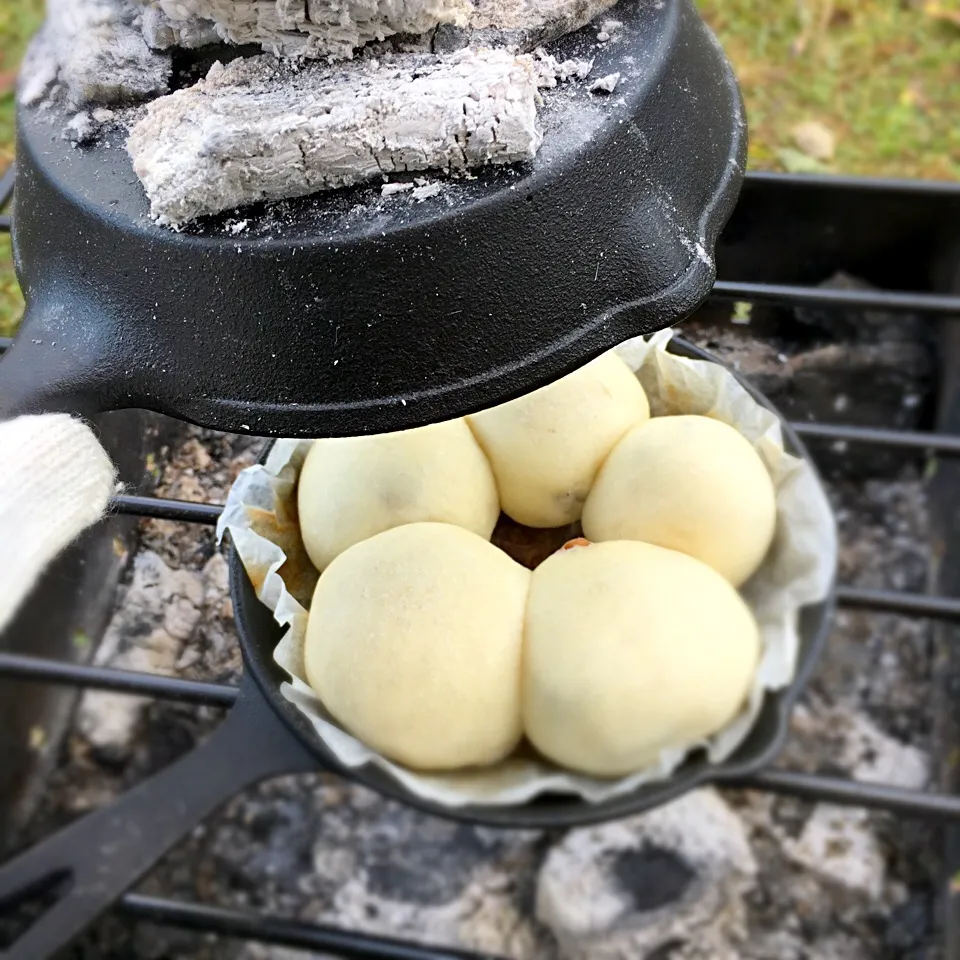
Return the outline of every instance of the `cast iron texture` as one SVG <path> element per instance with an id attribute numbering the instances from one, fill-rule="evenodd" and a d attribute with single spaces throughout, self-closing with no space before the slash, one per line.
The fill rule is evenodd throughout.
<path id="1" fill-rule="evenodd" d="M 90 147 L 72 147 L 46 115 L 20 108 L 14 231 L 15 259 L 28 304 L 20 336 L 0 365 L 0 416 L 57 409 L 89 415 L 111 408 L 143 407 L 223 430 L 293 437 L 385 433 L 489 407 L 552 381 L 627 338 L 675 324 L 706 298 L 714 279 L 713 247 L 740 191 L 746 136 L 740 92 L 722 52 L 689 0 L 643 3 L 627 0 L 608 14 L 625 24 L 616 39 L 599 46 L 592 26 L 550 46 L 553 55 L 595 57 L 592 77 L 621 73 L 614 95 L 588 94 L 585 82 L 550 91 L 542 113 L 546 138 L 536 161 L 514 169 L 485 169 L 475 180 L 448 182 L 440 195 L 419 204 L 404 196 L 382 200 L 376 186 L 236 212 L 251 225 L 235 236 L 223 215 L 179 234 L 153 224 L 119 131 Z"/>

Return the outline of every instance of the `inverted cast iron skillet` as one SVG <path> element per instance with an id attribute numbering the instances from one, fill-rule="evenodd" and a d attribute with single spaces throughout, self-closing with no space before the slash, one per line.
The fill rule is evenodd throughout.
<path id="1" fill-rule="evenodd" d="M 447 183 L 440 195 L 419 204 L 403 194 L 383 201 L 377 188 L 337 192 L 213 218 L 180 234 L 154 225 L 119 131 L 88 147 L 72 147 L 46 115 L 25 107 L 19 111 L 14 231 L 15 260 L 28 305 L 19 338 L 0 363 L 0 418 L 23 412 L 65 411 L 87 415 L 124 407 L 147 408 L 218 429 L 274 436 L 302 437 L 386 432 L 458 416 L 505 401 L 558 378 L 631 336 L 672 325 L 693 311 L 712 288 L 714 242 L 734 205 L 741 184 L 746 138 L 740 93 L 727 61 L 690 0 L 624 1 L 607 14 L 624 25 L 612 41 L 598 46 L 594 25 L 549 46 L 555 57 L 593 57 L 592 78 L 621 73 L 613 95 L 589 94 L 583 82 L 546 92 L 543 149 L 531 164 L 481 171 L 476 180 Z M 249 222 L 241 233 L 230 230 L 241 218 Z"/>
<path id="2" fill-rule="evenodd" d="M 335 760 L 300 713 L 278 691 L 286 676 L 272 659 L 281 631 L 269 610 L 261 604 L 235 551 L 230 558 L 232 597 L 245 668 L 238 701 L 225 720 L 205 743 L 104 809 L 88 815 L 0 868 L 0 910 L 29 887 L 35 888 L 56 878 L 72 877 L 72 886 L 62 900 L 6 954 L 7 960 L 40 960 L 68 942 L 146 872 L 161 856 L 211 812 L 249 784 L 276 775 L 324 769 L 335 772 L 428 813 L 487 826 L 525 829 L 577 826 L 645 811 L 706 782 L 735 781 L 771 763 L 785 739 L 791 709 L 822 651 L 833 608 L 833 596 L 801 611 L 799 661 L 795 679 L 786 690 L 768 694 L 750 736 L 727 761 L 711 766 L 702 755 L 694 755 L 667 780 L 643 786 L 597 805 L 565 796 L 544 796 L 524 805 L 449 808 L 416 797 L 385 772 L 373 767 L 345 768 Z M 785 421 L 783 427 L 786 448 L 810 462 L 808 453 Z M 671 348 L 683 355 L 714 359 L 680 340 Z M 774 409 L 760 394 L 743 384 L 760 403 Z"/>

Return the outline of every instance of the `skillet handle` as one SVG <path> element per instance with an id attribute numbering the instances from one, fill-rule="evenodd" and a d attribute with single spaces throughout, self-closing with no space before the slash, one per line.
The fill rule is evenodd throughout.
<path id="1" fill-rule="evenodd" d="M 271 776 L 318 770 L 318 761 L 281 722 L 251 681 L 245 677 L 237 701 L 222 724 L 203 744 L 106 807 L 85 816 L 0 867 L 0 911 L 69 880 L 63 896 L 0 956 L 4 960 L 44 960 L 59 951 L 111 906 L 113 902 L 154 865 L 173 845 L 212 812 L 244 787 Z"/>
<path id="2" fill-rule="evenodd" d="M 80 301 L 72 302 L 69 308 L 62 302 L 40 302 L 30 299 L 14 343 L 0 357 L 0 421 L 25 414 L 70 413 L 88 420 L 107 410 L 136 405 L 126 400 L 126 367 L 119 355 L 120 338 L 115 324 L 107 314 L 96 313 Z"/>

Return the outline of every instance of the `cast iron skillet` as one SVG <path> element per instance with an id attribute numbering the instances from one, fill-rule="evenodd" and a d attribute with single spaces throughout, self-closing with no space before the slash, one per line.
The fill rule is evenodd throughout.
<path id="1" fill-rule="evenodd" d="M 611 96 L 591 95 L 581 83 L 549 91 L 543 113 L 545 145 L 531 164 L 483 171 L 475 181 L 452 182 L 435 198 L 419 203 L 403 196 L 381 201 L 378 189 L 343 191 L 214 218 L 179 234 L 153 224 L 119 131 L 90 147 L 75 148 L 60 137 L 60 126 L 35 108 L 19 109 L 14 232 L 15 261 L 28 304 L 20 335 L 0 364 L 0 419 L 20 413 L 65 411 L 90 416 L 105 410 L 139 406 L 221 430 L 269 436 L 308 437 L 388 432 L 458 416 L 508 400 L 561 377 L 620 341 L 679 322 L 707 296 L 714 279 L 713 248 L 741 186 L 746 137 L 740 94 L 729 65 L 690 0 L 624 1 L 606 15 L 624 23 L 618 38 L 597 46 L 595 25 L 548 46 L 553 55 L 595 57 L 592 79 L 619 71 L 621 80 Z M 251 224 L 237 235 L 226 226 L 242 218 Z"/>
<path id="2" fill-rule="evenodd" d="M 260 603 L 237 554 L 231 550 L 230 571 L 234 610 L 245 666 L 238 700 L 224 721 L 205 743 L 107 807 L 87 816 L 0 867 L 0 908 L 27 890 L 69 875 L 73 886 L 41 922 L 26 933 L 5 956 L 9 960 L 39 960 L 67 943 L 145 873 L 161 856 L 211 812 L 249 784 L 276 775 L 327 769 L 433 815 L 494 827 L 526 829 L 579 826 L 648 810 L 704 783 L 736 780 L 772 763 L 786 737 L 790 711 L 823 649 L 834 606 L 834 596 L 801 611 L 799 666 L 793 683 L 786 690 L 768 695 L 751 735 L 728 761 L 710 766 L 701 755 L 692 757 L 671 778 L 599 804 L 558 796 L 545 796 L 523 806 L 446 808 L 414 796 L 387 774 L 374 768 L 349 769 L 339 765 L 298 711 L 281 696 L 278 685 L 287 677 L 271 658 L 281 632 L 270 611 Z M 787 423 L 783 424 L 786 448 L 809 461 L 809 455 Z M 691 345 L 675 339 L 672 349 L 684 356 L 714 359 Z M 745 384 L 757 400 L 776 412 L 765 398 Z"/>

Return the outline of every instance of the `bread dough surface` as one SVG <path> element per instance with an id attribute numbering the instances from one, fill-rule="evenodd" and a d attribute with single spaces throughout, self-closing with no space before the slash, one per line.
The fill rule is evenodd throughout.
<path id="1" fill-rule="evenodd" d="M 453 523 L 489 540 L 500 512 L 495 480 L 488 462 L 463 419 L 387 434 L 319 440 L 312 445 L 302 468 L 298 490 L 298 513 L 305 547 L 315 566 L 322 571 L 344 550 L 362 540 L 402 524 L 417 522 Z"/>
<path id="2" fill-rule="evenodd" d="M 602 777 L 624 776 L 649 766 L 663 748 L 688 746 L 720 730 L 738 714 L 746 699 L 760 655 L 759 630 L 750 610 L 729 583 L 703 564 L 683 554 L 647 544 L 625 541 L 596 544 L 564 550 L 544 562 L 532 575 L 526 618 L 523 678 L 523 712 L 526 735 L 543 754 L 563 767 Z"/>
<path id="3" fill-rule="evenodd" d="M 615 353 L 607 353 L 566 377 L 525 396 L 466 418 L 490 461 L 496 478 L 502 509 L 517 523 L 539 528 L 560 527 L 577 521 L 598 470 L 617 441 L 631 428 L 649 419 L 649 407 L 645 393 L 633 372 Z"/>
<path id="4" fill-rule="evenodd" d="M 521 739 L 520 675 L 523 620 L 530 573 L 476 534 L 446 524 L 422 523 L 399 527 L 357 544 L 339 556 L 320 578 L 311 605 L 304 653 L 307 679 L 330 713 L 358 738 L 387 757 L 417 770 L 446 770 L 493 763 L 507 756 Z"/>
<path id="5" fill-rule="evenodd" d="M 774 486 L 764 463 L 747 439 L 732 427 L 710 417 L 683 415 L 657 418 L 630 432 L 616 445 L 599 472 L 585 504 L 582 518 L 585 537 L 593 541 L 638 540 L 680 551 L 705 562 L 738 587 L 762 564 L 775 534 L 777 508 Z"/>

